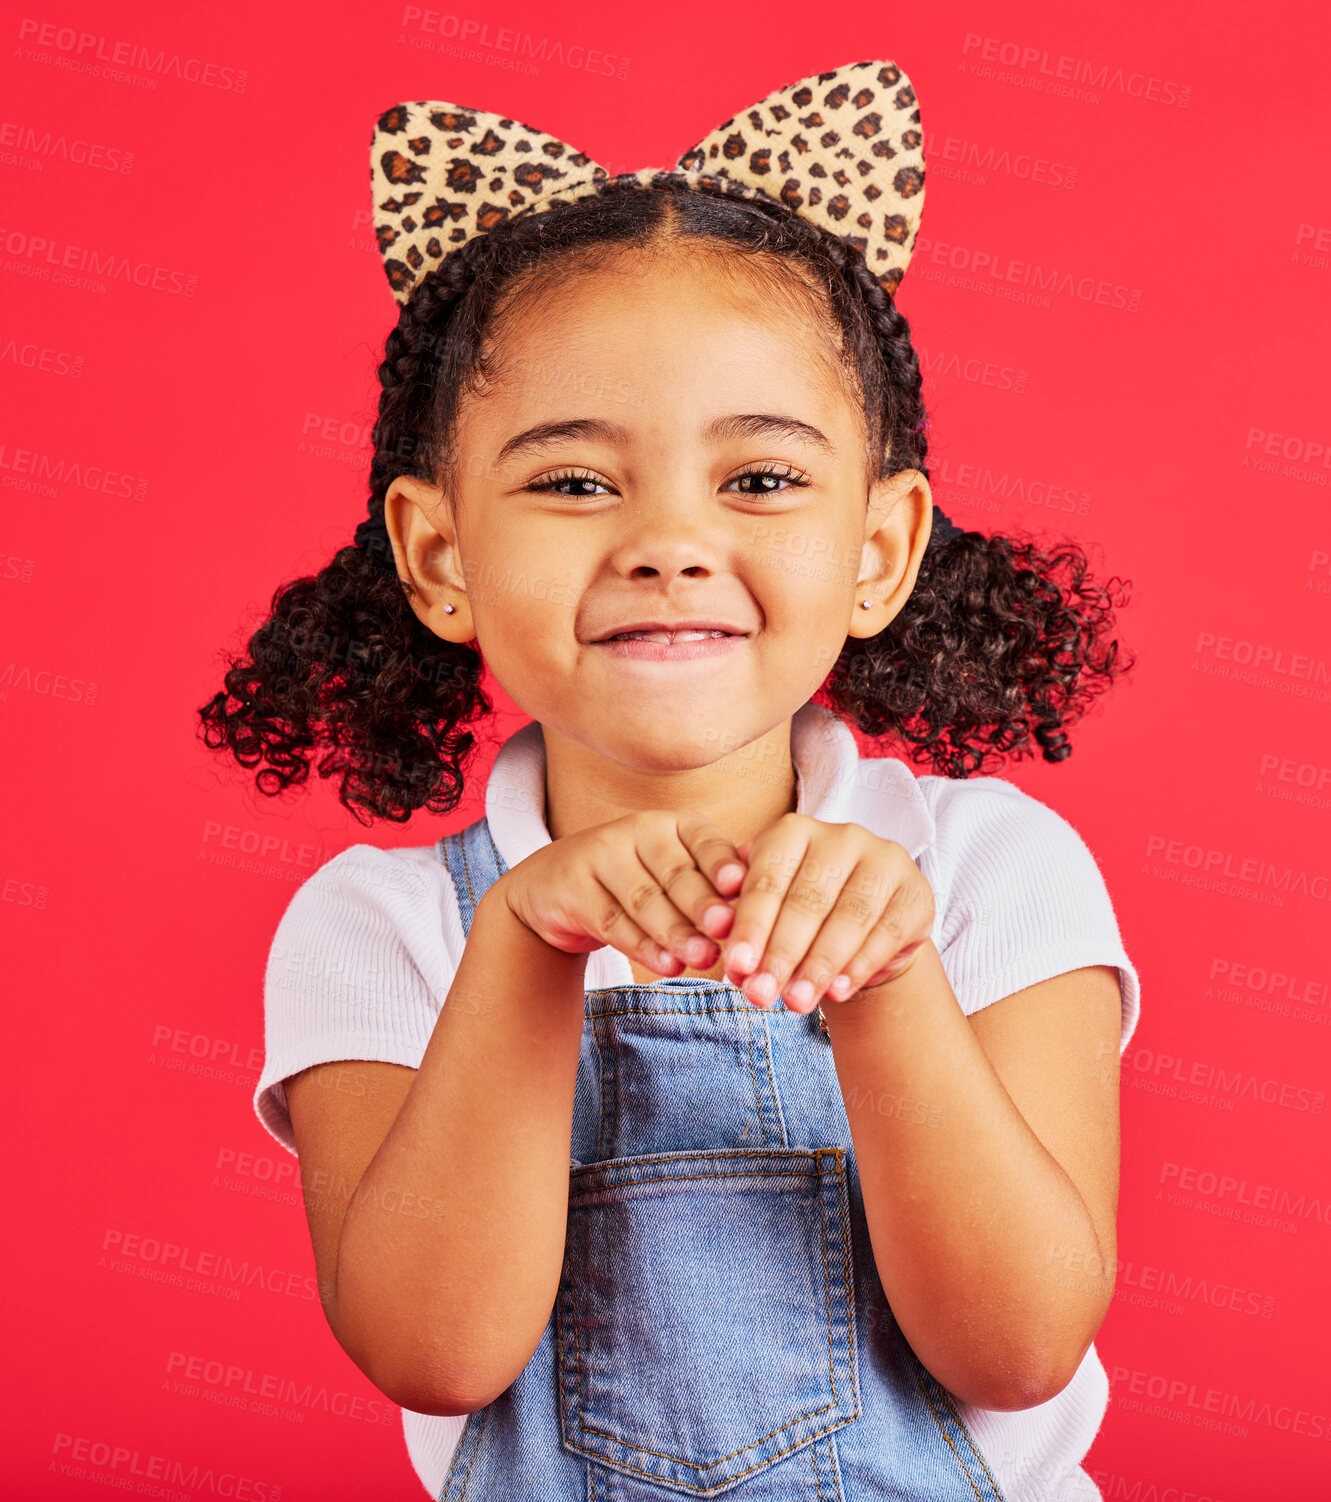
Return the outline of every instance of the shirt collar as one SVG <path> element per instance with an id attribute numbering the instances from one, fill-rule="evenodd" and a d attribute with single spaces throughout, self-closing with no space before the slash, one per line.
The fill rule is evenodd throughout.
<path id="1" fill-rule="evenodd" d="M 914 859 L 934 840 L 935 824 L 916 778 L 908 766 L 897 758 L 861 757 L 853 733 L 838 716 L 811 701 L 796 711 L 791 720 L 791 754 L 798 781 L 797 812 L 828 822 L 857 822 L 882 838 L 899 842 Z M 491 835 L 509 869 L 552 840 L 544 819 L 546 762 L 544 741 L 539 722 L 532 721 L 510 736 L 501 747 L 491 768 L 484 807 Z"/>

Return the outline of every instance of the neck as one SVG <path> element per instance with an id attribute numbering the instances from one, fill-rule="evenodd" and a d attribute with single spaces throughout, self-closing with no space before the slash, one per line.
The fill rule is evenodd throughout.
<path id="1" fill-rule="evenodd" d="M 791 752 L 790 717 L 759 738 L 703 767 L 661 771 L 627 766 L 542 725 L 546 757 L 545 819 L 552 841 L 633 813 L 657 810 L 698 813 L 712 822 L 738 847 L 797 806 L 797 783 Z"/>

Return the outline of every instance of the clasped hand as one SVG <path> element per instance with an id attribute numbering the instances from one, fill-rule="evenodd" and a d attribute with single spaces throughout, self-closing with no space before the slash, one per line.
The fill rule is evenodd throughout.
<path id="1" fill-rule="evenodd" d="M 700 815 L 659 811 L 629 815 L 546 845 L 501 877 L 511 911 L 534 932 L 557 948 L 576 954 L 609 944 L 662 976 L 711 967 L 723 956 L 726 979 L 760 1007 L 770 1006 L 780 994 L 792 1010 L 807 1013 L 824 1000 L 840 1001 L 905 974 L 933 930 L 933 891 L 904 848 L 853 823 L 831 823 L 790 812 L 738 848 L 710 821 Z"/>

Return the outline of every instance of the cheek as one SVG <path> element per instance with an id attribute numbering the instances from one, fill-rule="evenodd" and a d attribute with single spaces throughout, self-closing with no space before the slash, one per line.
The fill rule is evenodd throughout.
<path id="1" fill-rule="evenodd" d="M 762 524 L 750 553 L 755 588 L 761 590 L 772 614 L 782 617 L 797 613 L 816 631 L 818 623 L 840 613 L 855 586 L 860 558 L 860 548 L 850 546 L 845 539 L 824 529 L 775 522 Z"/>
<path id="2" fill-rule="evenodd" d="M 847 624 L 854 599 L 861 550 L 829 530 L 782 523 L 770 523 L 761 545 L 751 552 L 750 583 L 761 602 L 769 634 L 782 643 L 782 671 L 812 694 L 833 669 L 847 640 Z"/>
<path id="3" fill-rule="evenodd" d="M 550 549 L 524 547 L 499 535 L 492 550 L 467 562 L 467 586 L 481 650 L 501 678 L 507 676 L 515 680 L 540 672 L 543 664 L 557 660 L 565 646 L 572 643 L 581 582 L 551 563 Z"/>

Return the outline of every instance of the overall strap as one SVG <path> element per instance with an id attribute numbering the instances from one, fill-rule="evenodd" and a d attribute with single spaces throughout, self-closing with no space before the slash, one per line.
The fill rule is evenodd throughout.
<path id="1" fill-rule="evenodd" d="M 486 891 L 508 868 L 491 836 L 487 819 L 483 817 L 464 829 L 441 838 L 438 843 L 439 852 L 455 888 L 464 935 L 468 936 L 476 908 Z"/>

